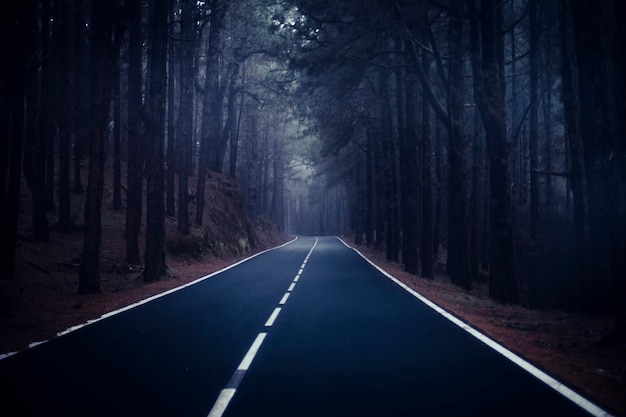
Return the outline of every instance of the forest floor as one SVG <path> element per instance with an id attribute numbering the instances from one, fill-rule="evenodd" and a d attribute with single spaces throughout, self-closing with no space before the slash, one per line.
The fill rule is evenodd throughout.
<path id="1" fill-rule="evenodd" d="M 239 243 L 242 247 L 220 252 L 214 249 L 202 254 L 194 253 L 193 247 L 199 241 L 192 242 L 192 248 L 177 256 L 167 253 L 168 275 L 159 281 L 149 284 L 142 282 L 140 267 L 126 264 L 123 260 L 125 253 L 124 227 L 125 217 L 122 211 L 103 208 L 103 239 L 101 261 L 101 294 L 77 295 L 79 256 L 82 252 L 82 232 L 78 230 L 68 236 L 54 231 L 54 216 L 50 216 L 52 228 L 50 243 L 37 242 L 29 237 L 30 223 L 29 192 L 23 187 L 17 254 L 17 273 L 15 279 L 0 282 L 0 289 L 11 301 L 12 315 L 0 317 L 0 353 L 24 350 L 32 343 L 54 338 L 59 332 L 164 291 L 177 287 L 218 270 L 265 248 L 276 246 L 289 239 L 266 223 L 256 223 L 255 249 Z M 602 346 L 597 342 L 611 330 L 612 320 L 553 310 L 530 310 L 517 306 L 503 306 L 489 300 L 486 285 L 475 285 L 471 291 L 465 291 L 451 284 L 449 279 L 440 271 L 435 280 L 427 280 L 404 273 L 401 265 L 386 262 L 384 254 L 364 247 L 358 247 L 360 251 L 379 266 L 423 295 L 613 413 L 626 416 L 626 345 Z M 237 193 L 227 179 L 217 176 L 209 183 L 213 190 L 222 190 L 222 197 L 212 197 L 221 207 L 213 207 L 214 212 L 221 210 L 230 213 L 237 209 Z M 73 196 L 77 225 L 82 214 L 81 197 Z M 168 217 L 165 227 L 173 236 L 176 222 Z M 192 235 L 202 241 L 203 229 L 194 228 Z M 215 217 L 212 224 L 226 227 L 223 220 Z M 104 206 L 110 207 L 110 193 L 108 188 Z M 189 242 L 174 242 L 172 246 L 186 246 Z M 223 242 L 217 242 L 216 247 L 224 247 Z M 233 233 L 231 229 L 224 229 L 223 233 Z"/>

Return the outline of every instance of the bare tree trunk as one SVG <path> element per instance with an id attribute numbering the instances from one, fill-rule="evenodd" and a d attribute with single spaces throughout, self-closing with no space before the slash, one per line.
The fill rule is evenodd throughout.
<path id="1" fill-rule="evenodd" d="M 573 66 L 574 54 L 574 45 L 569 42 L 572 37 L 570 21 L 571 17 L 567 9 L 567 0 L 562 0 L 560 27 L 562 56 L 561 70 L 562 84 L 562 96 L 571 170 L 571 190 L 573 195 L 574 223 L 577 256 L 576 261 L 578 265 L 576 269 L 584 285 L 590 285 L 591 278 L 590 274 L 588 214 L 583 153 L 579 121 L 579 104 L 574 82 Z M 580 290 L 581 297 L 585 291 Z M 580 304 L 584 304 L 583 299 Z"/>
<path id="2" fill-rule="evenodd" d="M 247 211 L 250 217 L 254 220 L 256 220 L 258 213 L 257 173 L 258 157 L 257 141 L 258 129 L 256 110 L 254 108 L 255 104 L 252 104 L 253 109 L 249 117 L 249 128 L 246 146 L 247 174 L 247 191 L 246 195 Z"/>
<path id="3" fill-rule="evenodd" d="M 490 296 L 495 301 L 506 304 L 519 302 L 519 286 L 516 273 L 513 238 L 511 183 L 507 147 L 507 126 L 504 69 L 504 34 L 502 22 L 502 4 L 497 0 L 482 0 L 480 16 L 473 16 L 471 23 L 472 64 L 474 79 L 474 91 L 485 129 L 490 168 Z M 473 0 L 468 0 L 469 7 L 475 11 Z"/>
<path id="4" fill-rule="evenodd" d="M 234 179 L 236 178 L 238 153 L 239 141 L 240 128 L 243 111 L 244 103 L 244 98 L 242 93 L 240 101 L 237 117 L 236 125 L 233 132 L 231 133 L 229 146 L 229 170 L 230 176 Z"/>
<path id="5" fill-rule="evenodd" d="M 47 96 L 49 92 L 47 86 L 49 59 L 44 59 L 39 69 L 40 75 L 34 78 L 33 82 L 27 92 L 27 110 L 26 119 L 27 132 L 24 153 L 24 175 L 32 196 L 32 235 L 34 239 L 45 242 L 49 241 L 49 233 L 46 202 L 46 154 L 48 138 L 48 115 Z M 46 49 L 49 43 L 49 16 L 46 12 L 45 16 L 41 16 L 41 32 L 37 24 L 31 28 L 39 37 L 38 47 L 46 57 L 48 53 Z"/>
<path id="6" fill-rule="evenodd" d="M 591 275 L 596 278 L 590 283 L 590 302 L 594 310 L 605 305 L 605 298 L 613 298 L 612 309 L 615 320 L 614 332 L 604 341 L 613 342 L 626 339 L 626 324 L 624 314 L 626 286 L 626 261 L 624 257 L 626 246 L 624 234 L 626 210 L 626 163 L 624 152 L 623 121 L 619 117 L 624 115 L 624 91 L 616 91 L 624 86 L 623 81 L 624 61 L 615 66 L 615 58 L 623 55 L 621 42 L 624 38 L 623 21 L 610 19 L 617 14 L 624 18 L 623 6 L 615 2 L 596 3 L 586 0 L 572 3 L 573 19 L 578 67 L 578 86 L 580 101 L 581 118 L 580 122 L 585 164 L 589 207 L 594 207 L 589 213 L 591 252 Z M 601 279 L 611 275 L 610 284 Z"/>
<path id="7" fill-rule="evenodd" d="M 608 295 L 609 283 L 601 278 L 611 276 L 610 257 L 609 229 L 616 226 L 618 219 L 613 219 L 611 207 L 617 188 L 610 173 L 611 146 L 612 136 L 609 118 L 605 104 L 604 78 L 608 76 L 605 64 L 605 46 L 603 42 L 601 25 L 603 25 L 602 6 L 586 0 L 572 1 L 573 28 L 576 40 L 575 45 L 578 73 L 578 90 L 580 102 L 580 128 L 583 150 L 589 208 L 594 207 L 588 211 L 589 221 L 590 279 L 587 283 L 588 310 L 596 310 L 603 302 L 604 296 Z"/>
<path id="8" fill-rule="evenodd" d="M 92 70 L 91 86 L 92 86 L 90 120 L 91 142 L 89 156 L 89 169 L 87 191 L 85 206 L 85 223 L 83 257 L 79 275 L 79 293 L 83 294 L 88 293 L 100 292 L 99 262 L 100 258 L 101 236 L 101 215 L 103 196 L 106 128 L 109 112 L 110 98 L 107 94 L 109 71 L 110 50 L 113 27 L 110 17 L 112 13 L 113 3 L 103 2 L 95 2 L 92 6 L 92 17 L 90 26 L 92 46 L 91 58 Z"/>
<path id="9" fill-rule="evenodd" d="M 59 7 L 59 26 L 60 30 L 59 59 L 60 78 L 64 87 L 60 89 L 60 105 L 65 110 L 61 113 L 59 123 L 59 221 L 58 231 L 62 233 L 70 233 L 72 230 L 70 180 L 70 146 L 71 138 L 75 134 L 74 129 L 73 116 L 75 112 L 74 103 L 72 99 L 75 87 L 73 75 L 75 68 L 70 68 L 70 62 L 74 62 L 72 47 L 73 42 L 71 29 L 74 24 L 73 19 L 74 15 L 72 11 L 76 3 L 72 0 L 65 3 L 70 11 L 63 12 L 63 8 Z"/>
<path id="10" fill-rule="evenodd" d="M 234 61 L 231 64 L 229 69 L 230 77 L 229 75 L 228 92 L 227 116 L 218 145 L 217 160 L 219 167 L 219 172 L 222 172 L 222 167 L 226 152 L 230 138 L 231 143 L 236 133 L 236 122 L 237 114 L 236 110 L 237 92 L 237 80 L 240 68 L 240 65 L 238 61 L 240 59 L 237 53 L 235 53 Z"/>
<path id="11" fill-rule="evenodd" d="M 84 191 L 81 175 L 81 159 L 88 153 L 90 132 L 89 125 L 89 117 L 84 116 L 90 113 L 90 97 L 91 85 L 90 69 L 91 61 L 89 55 L 89 47 L 88 36 L 85 35 L 85 28 L 88 23 L 88 0 L 77 0 L 75 10 L 75 20 L 72 30 L 76 48 L 76 61 L 77 68 L 75 74 L 75 93 L 74 100 L 78 109 L 82 111 L 76 111 L 74 115 L 75 131 L 74 141 L 73 190 L 74 194 L 82 195 Z"/>
<path id="12" fill-rule="evenodd" d="M 113 136 L 113 160 L 114 166 L 113 173 L 114 177 L 113 184 L 113 197 L 112 208 L 115 210 L 121 210 L 121 129 L 121 97 L 120 78 L 119 71 L 115 71 L 115 75 L 113 77 L 113 87 L 114 95 L 113 99 L 114 103 L 113 108 L 114 127 Z"/>
<path id="13" fill-rule="evenodd" d="M 189 186 L 188 181 L 192 168 L 192 149 L 193 127 L 194 118 L 193 111 L 194 69 L 193 65 L 194 55 L 194 40 L 195 32 L 194 13 L 195 7 L 190 0 L 185 0 L 182 5 L 181 26 L 181 41 L 180 96 L 180 101 L 178 123 L 179 132 L 178 137 L 178 161 L 176 165 L 178 172 L 178 232 L 183 235 L 189 234 Z"/>
<path id="14" fill-rule="evenodd" d="M 479 112 L 475 108 L 474 113 L 474 135 L 472 149 L 472 182 L 471 211 L 472 222 L 471 231 L 471 278 L 475 281 L 479 280 L 480 276 L 480 266 L 483 220 L 483 211 L 482 209 L 484 197 L 483 189 L 484 185 L 483 177 L 484 154 L 483 135 Z"/>
<path id="15" fill-rule="evenodd" d="M 36 23 L 35 3 L 31 0 L 26 0 L 15 4 L 11 9 L 1 15 L 3 30 L 8 35 L 0 40 L 0 44 L 5 62 L 1 69 L 0 75 L 1 79 L 0 86 L 3 98 L 0 102 L 1 133 L 5 138 L 0 145 L 2 150 L 0 164 L 0 225 L 3 231 L 0 235 L 0 279 L 12 279 L 14 275 L 16 244 L 22 169 L 22 158 L 24 143 L 24 132 L 25 94 L 27 85 L 34 75 L 34 68 L 29 68 L 28 63 L 35 51 L 35 37 L 37 32 L 32 30 Z M 10 308 L 5 295 L 0 293 L 0 315 L 7 314 Z"/>
<path id="16" fill-rule="evenodd" d="M 427 102 L 422 103 L 422 139 L 421 178 L 422 226 L 420 251 L 421 259 L 421 275 L 425 278 L 434 278 L 433 261 L 434 261 L 433 244 L 433 229 L 432 202 L 433 198 L 432 193 L 432 116 L 431 105 Z M 430 68 L 432 59 L 425 53 L 422 64 L 424 73 L 426 77 L 426 81 L 430 83 Z"/>
<path id="17" fill-rule="evenodd" d="M 394 137 L 392 115 L 391 109 L 392 107 L 391 101 L 387 95 L 381 95 L 381 104 L 380 102 L 383 135 L 382 142 L 382 156 L 384 163 L 385 193 L 385 203 L 386 209 L 385 218 L 386 226 L 385 230 L 386 240 L 386 259 L 392 261 L 399 261 L 399 234 L 398 197 L 397 192 L 398 188 L 396 172 L 397 168 L 396 159 L 396 153 L 394 147 Z M 387 90 L 388 79 L 381 83 L 381 90 Z"/>
<path id="18" fill-rule="evenodd" d="M 57 109 L 54 102 L 59 98 L 56 92 L 58 84 L 55 77 L 58 70 L 57 48 L 51 45 L 53 32 L 57 30 L 54 26 L 58 24 L 52 5 L 53 1 L 48 0 L 42 1 L 42 51 L 43 55 L 48 57 L 42 64 L 42 108 L 45 116 L 42 122 L 45 145 L 45 178 L 44 183 L 45 207 L 46 211 L 54 211 L 56 208 L 54 196 L 55 192 L 55 148 L 57 137 L 55 129 L 56 115 Z M 59 4 L 55 4 L 56 9 Z"/>
<path id="19" fill-rule="evenodd" d="M 175 98 L 177 74 L 180 69 L 180 44 L 170 37 L 167 41 L 167 75 L 168 79 L 167 90 L 167 148 L 166 159 L 167 163 L 166 178 L 166 216 L 175 217 L 175 178 L 178 148 L 177 133 L 179 129 L 176 117 L 176 109 Z M 170 19 L 168 25 L 174 33 L 174 37 L 181 37 L 177 29 L 178 23 L 174 21 L 173 17 L 178 8 L 178 0 L 169 0 L 168 5 Z"/>
<path id="20" fill-rule="evenodd" d="M 405 271 L 412 274 L 418 274 L 418 193 L 419 189 L 418 172 L 417 129 L 417 87 L 418 79 L 413 69 L 409 68 L 405 74 L 404 85 L 405 96 L 402 104 L 405 108 L 405 119 L 404 134 L 405 144 L 403 156 L 404 165 L 400 175 L 404 179 L 403 218 L 402 249 L 403 257 L 402 261 Z M 407 45 L 405 49 L 409 54 L 412 49 L 411 45 Z M 417 59 L 408 59 L 413 65 L 417 65 Z"/>
<path id="21" fill-rule="evenodd" d="M 440 140 L 441 136 L 440 132 L 441 132 L 440 124 L 436 122 L 435 127 L 436 138 L 435 136 L 435 166 L 436 188 L 436 195 L 435 214 L 433 236 L 433 244 L 435 263 L 437 260 L 441 244 L 441 229 L 442 224 L 445 181 L 443 170 L 443 141 Z"/>
<path id="22" fill-rule="evenodd" d="M 149 135 L 148 150 L 149 157 L 146 164 L 147 180 L 147 212 L 145 258 L 145 266 L 143 276 L 144 281 L 149 282 L 155 281 L 162 277 L 166 272 L 164 245 L 165 239 L 165 204 L 164 199 L 165 183 L 164 163 L 165 119 L 166 115 L 165 108 L 167 81 L 166 61 L 167 57 L 167 17 L 168 13 L 167 0 L 155 0 L 152 10 L 149 41 L 151 45 L 149 60 L 149 65 L 151 69 L 150 84 L 150 94 L 147 130 Z"/>
<path id="23" fill-rule="evenodd" d="M 470 241 L 470 224 L 467 185 L 467 138 L 465 130 L 465 121 L 464 106 L 465 102 L 464 73 L 464 20 L 459 17 L 451 17 L 449 26 L 450 50 L 449 77 L 450 81 L 449 98 L 450 142 L 448 151 L 450 168 L 448 204 L 448 272 L 454 284 L 466 289 L 471 288 Z"/>
<path id="24" fill-rule="evenodd" d="M 141 226 L 143 198 L 143 186 L 142 181 L 144 160 L 142 151 L 143 143 L 142 125 L 140 115 L 143 107 L 142 96 L 142 67 L 141 0 L 129 0 L 129 39 L 128 112 L 128 122 L 129 126 L 128 141 L 127 201 L 126 220 L 126 262 L 133 264 L 140 264 L 139 247 L 139 234 Z"/>
<path id="25" fill-rule="evenodd" d="M 626 8 L 623 2 L 613 1 L 613 18 L 612 27 L 615 32 L 613 50 L 614 80 L 613 94 L 608 99 L 614 98 L 615 112 L 613 119 L 616 129 L 616 135 L 613 139 L 613 153 L 620 156 L 614 159 L 613 174 L 618 176 L 620 188 L 618 190 L 617 207 L 618 211 L 614 214 L 619 220 L 617 227 L 613 229 L 612 243 L 613 245 L 612 258 L 614 273 L 613 303 L 615 322 L 614 334 L 618 340 L 626 338 L 626 318 L 625 314 L 626 292 L 626 241 L 626 112 L 626 52 L 623 47 L 626 43 L 626 26 L 624 22 L 626 18 Z"/>
<path id="26" fill-rule="evenodd" d="M 207 170 L 221 171 L 215 165 L 218 144 L 221 133 L 221 107 L 222 101 L 220 90 L 219 78 L 220 34 L 223 22 L 225 4 L 219 0 L 211 0 L 210 8 L 211 12 L 209 26 L 209 42 L 207 56 L 207 64 L 203 106 L 202 130 L 198 166 L 198 175 L 196 197 L 196 214 L 195 219 L 196 225 L 202 225 L 205 200 L 204 199 Z"/>
<path id="27" fill-rule="evenodd" d="M 532 239 L 536 241 L 540 215 L 538 173 L 538 133 L 539 127 L 538 123 L 539 99 L 539 86 L 538 82 L 539 74 L 539 36 L 537 20 L 537 6 L 535 5 L 530 7 L 529 14 L 530 52 L 530 123 L 529 147 L 530 157 L 530 234 Z"/>
<path id="28" fill-rule="evenodd" d="M 369 248 L 374 242 L 374 218 L 375 214 L 374 209 L 374 147 L 372 135 L 370 128 L 367 128 L 366 135 L 366 183 L 365 182 L 366 190 L 366 214 L 365 225 L 366 244 Z"/>

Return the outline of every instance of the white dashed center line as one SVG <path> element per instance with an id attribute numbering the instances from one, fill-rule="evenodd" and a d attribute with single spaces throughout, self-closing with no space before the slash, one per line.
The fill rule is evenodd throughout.
<path id="1" fill-rule="evenodd" d="M 207 417 L 222 417 L 230 402 L 233 398 L 239 385 L 245 374 L 251 365 L 255 357 L 267 335 L 267 332 L 260 332 L 257 336 L 235 372 L 225 387 L 220 393 L 213 407 Z M 284 305 L 287 301 L 295 286 L 302 274 L 306 264 L 318 242 L 317 237 L 314 244 L 308 253 L 299 270 L 288 289 L 279 302 L 279 305 Z M 263 326 L 267 328 L 272 327 L 274 323 L 281 311 L 281 307 L 276 307 L 271 314 Z"/>
<path id="2" fill-rule="evenodd" d="M 268 319 L 265 324 L 265 327 L 271 327 L 278 316 L 279 312 L 280 314 L 281 309 L 280 307 L 276 307 Z"/>
<path id="3" fill-rule="evenodd" d="M 290 295 L 290 293 L 288 292 L 286 293 L 285 293 L 279 303 L 279 305 L 284 305 L 289 297 Z"/>
<path id="4" fill-rule="evenodd" d="M 257 337 L 253 343 L 242 361 L 237 369 L 237 370 L 242 371 L 248 371 L 249 367 L 257 353 L 267 334 L 263 332 L 257 335 Z M 281 310 L 277 308 L 278 312 Z M 276 311 L 275 309 L 275 313 L 278 314 Z"/>

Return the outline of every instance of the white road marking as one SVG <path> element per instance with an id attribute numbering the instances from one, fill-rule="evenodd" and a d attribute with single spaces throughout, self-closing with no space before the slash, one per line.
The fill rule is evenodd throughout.
<path id="1" fill-rule="evenodd" d="M 281 310 L 280 306 L 274 309 L 274 310 L 268 319 L 265 324 L 265 327 L 271 327 L 274 323 L 277 317 Z"/>
<path id="2" fill-rule="evenodd" d="M 57 333 L 55 337 L 60 337 L 87 326 L 105 319 L 147 303 L 175 292 L 191 286 L 224 272 L 248 261 L 263 254 L 286 246 L 296 241 L 299 237 L 295 237 L 294 239 L 279 246 L 265 250 L 212 273 L 202 277 L 183 285 L 155 295 L 113 311 L 104 314 L 98 318 L 89 320 L 81 324 L 73 326 L 63 331 Z M 21 352 L 8 352 L 10 353 L 0 354 L 0 361 L 10 356 L 12 356 Z M 36 343 L 41 344 L 47 342 L 51 339 Z M 33 347 L 35 346 L 29 346 L 29 349 Z"/>
<path id="3" fill-rule="evenodd" d="M 234 396 L 236 389 L 230 388 L 226 388 L 221 391 L 213 407 L 207 417 L 221 417 L 224 413 L 230 402 Z"/>
<path id="4" fill-rule="evenodd" d="M 236 370 L 246 371 L 248 370 L 253 360 L 265 338 L 267 335 L 267 333 L 261 332 L 257 336 L 244 358 Z"/>
<path id="5" fill-rule="evenodd" d="M 371 261 L 356 249 L 351 247 L 345 242 L 341 238 L 337 237 L 345 246 L 353 250 L 386 277 L 391 280 L 439 314 L 509 360 L 535 377 L 592 415 L 598 417 L 610 417 L 611 414 L 549 375 L 539 369 L 505 347 L 469 325 L 450 313 L 388 273 L 377 265 Z"/>
<path id="6" fill-rule="evenodd" d="M 208 417 L 222 417 L 228 406 L 235 394 L 239 384 L 255 357 L 267 334 L 266 332 L 259 333 L 228 383 L 225 388 L 221 391 L 219 396 L 209 414 Z M 279 303 L 280 305 L 284 305 L 289 297 L 301 275 L 306 263 L 318 242 L 317 237 L 314 244 L 308 253 L 298 273 L 289 287 L 288 292 L 284 294 Z M 281 310 L 281 307 L 276 307 L 266 322 L 264 327 L 272 327 Z"/>

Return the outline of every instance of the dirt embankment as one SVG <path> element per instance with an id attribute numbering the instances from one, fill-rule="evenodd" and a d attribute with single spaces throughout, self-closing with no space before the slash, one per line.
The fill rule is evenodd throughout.
<path id="1" fill-rule="evenodd" d="M 287 240 L 277 227 L 264 219 L 254 223 L 246 216 L 241 196 L 235 182 L 225 175 L 212 173 L 207 181 L 205 196 L 206 203 L 202 226 L 192 226 L 190 234 L 184 237 L 177 233 L 176 219 L 166 217 L 166 261 L 169 273 L 162 280 L 149 284 L 142 282 L 142 265 L 129 265 L 125 260 L 126 242 L 124 238 L 125 212 L 112 210 L 112 190 L 108 181 L 105 185 L 104 205 L 102 215 L 101 294 L 78 295 L 78 273 L 83 244 L 82 223 L 84 196 L 72 195 L 72 202 L 75 230 L 72 234 L 57 233 L 54 226 L 57 221 L 54 213 L 49 214 L 51 233 L 49 243 L 38 242 L 30 238 L 31 220 L 30 192 L 26 186 L 22 187 L 18 244 L 16 258 L 16 277 L 12 280 L 0 282 L 0 291 L 8 298 L 10 314 L 0 318 L 0 354 L 25 349 L 30 343 L 53 338 L 59 332 L 135 302 L 199 278 L 264 249 L 275 246 Z M 190 220 L 193 224 L 196 207 L 190 203 Z M 143 236 L 140 236 L 140 253 L 143 253 Z"/>

